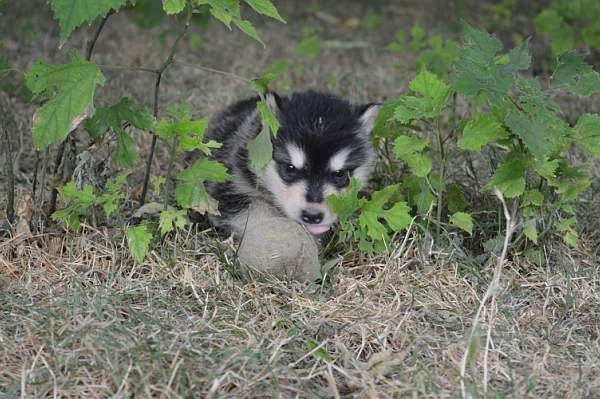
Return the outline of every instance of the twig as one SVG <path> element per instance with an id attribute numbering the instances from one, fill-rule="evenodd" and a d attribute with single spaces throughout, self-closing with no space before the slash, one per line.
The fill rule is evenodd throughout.
<path id="1" fill-rule="evenodd" d="M 14 220 L 15 212 L 14 208 L 15 192 L 14 160 L 14 154 L 7 128 L 3 128 L 4 138 L 5 142 L 6 156 L 6 168 L 8 176 L 7 189 L 7 197 L 6 213 L 9 223 L 12 223 Z"/>
<path id="2" fill-rule="evenodd" d="M 129 66 L 118 65 L 114 65 L 96 64 L 96 65 L 102 69 L 124 70 L 138 71 L 147 72 L 155 74 L 158 73 L 158 69 L 145 67 Z"/>
<path id="3" fill-rule="evenodd" d="M 86 52 L 86 60 L 91 60 L 91 59 L 95 45 L 100 34 L 107 20 L 114 12 L 115 11 L 111 10 L 107 14 L 102 20 L 98 26 L 91 40 L 88 45 Z"/>
<path id="4" fill-rule="evenodd" d="M 164 72 L 173 62 L 174 55 L 181 40 L 186 33 L 191 23 L 192 11 L 192 7 L 188 3 L 187 10 L 188 10 L 185 24 L 182 30 L 175 40 L 171 48 L 168 56 L 161 66 L 155 71 L 156 75 L 154 97 L 153 114 L 155 118 L 158 118 L 158 112 L 159 92 L 162 76 Z M 147 160 L 143 185 L 143 188 L 140 200 L 140 205 L 144 205 L 150 176 L 151 167 L 157 140 L 157 136 L 153 134 L 150 152 Z"/>
<path id="5" fill-rule="evenodd" d="M 231 72 L 216 69 L 197 64 L 177 60 L 173 60 L 173 64 L 178 65 L 184 66 L 201 70 L 237 79 L 246 83 L 250 83 L 252 79 L 249 79 Z"/>
<path id="6" fill-rule="evenodd" d="M 488 330 L 486 336 L 486 341 L 484 357 L 484 379 L 483 383 L 484 392 L 487 392 L 488 371 L 487 368 L 487 353 L 489 349 L 489 344 L 491 340 L 491 331 L 493 323 L 495 302 L 498 291 L 502 268 L 506 259 L 508 248 L 517 225 L 516 210 L 516 203 L 512 213 L 509 210 L 502 194 L 496 187 L 494 191 L 502 205 L 506 222 L 506 227 L 503 248 L 500 256 L 497 261 L 492 280 L 488 286 L 484 295 L 480 302 L 479 306 L 473 321 L 471 330 L 465 351 L 462 358 L 460 368 L 460 379 L 462 397 L 467 398 L 465 383 L 465 377 L 470 344 L 477 330 L 482 312 L 486 306 L 486 302 L 491 299 Z"/>

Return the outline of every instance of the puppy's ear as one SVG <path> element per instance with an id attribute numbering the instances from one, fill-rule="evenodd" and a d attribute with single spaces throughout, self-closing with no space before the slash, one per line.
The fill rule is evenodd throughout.
<path id="1" fill-rule="evenodd" d="M 369 135 L 374 128 L 376 119 L 380 109 L 381 105 L 377 103 L 368 103 L 357 107 L 357 114 L 359 119 L 360 127 L 360 131 L 365 135 Z"/>

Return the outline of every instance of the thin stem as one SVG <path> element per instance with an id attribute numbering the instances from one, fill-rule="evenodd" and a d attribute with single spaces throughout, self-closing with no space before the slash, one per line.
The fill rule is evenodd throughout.
<path id="1" fill-rule="evenodd" d="M 101 21 L 96 30 L 91 40 L 88 45 L 86 52 L 86 60 L 91 60 L 91 59 L 95 45 L 100 34 L 107 20 L 113 13 L 111 9 L 107 14 Z"/>
<path id="2" fill-rule="evenodd" d="M 171 48 L 168 56 L 161 66 L 155 71 L 156 75 L 156 79 L 155 83 L 153 113 L 155 118 L 158 118 L 159 94 L 160 85 L 163 73 L 173 62 L 173 58 L 179 44 L 190 26 L 192 14 L 192 7 L 188 3 L 187 10 L 187 15 L 185 24 L 182 30 L 175 40 Z M 145 203 L 153 158 L 157 140 L 157 136 L 153 134 L 153 136 L 150 151 L 146 165 L 142 192 L 140 200 L 141 206 Z"/>
<path id="3" fill-rule="evenodd" d="M 171 195 L 169 194 L 174 190 L 173 177 L 172 178 L 174 164 L 178 145 L 178 139 L 176 135 L 172 142 L 168 164 L 167 170 L 166 183 L 166 187 L 164 199 L 164 210 L 167 210 Z"/>
<path id="4" fill-rule="evenodd" d="M 173 64 L 178 65 L 184 66 L 201 70 L 237 79 L 246 83 L 250 83 L 252 79 L 249 79 L 231 72 L 220 70 L 205 66 L 177 60 L 173 60 Z"/>
<path id="5" fill-rule="evenodd" d="M 440 122 L 439 117 L 436 124 L 436 134 L 438 143 L 440 159 L 440 181 L 443 183 L 445 180 L 445 159 L 444 142 L 440 128 Z M 437 213 L 436 217 L 438 222 L 436 230 L 436 235 L 439 242 L 441 229 L 440 225 L 442 220 L 443 192 L 443 189 L 438 189 L 437 200 Z"/>
<path id="6" fill-rule="evenodd" d="M 151 73 L 156 74 L 158 73 L 158 69 L 143 67 L 132 66 L 112 65 L 98 64 L 96 65 L 102 69 L 124 70 L 138 71 L 147 72 Z"/>
<path id="7" fill-rule="evenodd" d="M 5 142 L 7 167 L 8 178 L 7 187 L 8 185 L 7 196 L 8 194 L 6 209 L 7 218 L 10 224 L 14 221 L 14 217 L 15 213 L 14 211 L 15 189 L 14 162 L 14 154 L 7 128 L 3 128 L 4 138 Z"/>

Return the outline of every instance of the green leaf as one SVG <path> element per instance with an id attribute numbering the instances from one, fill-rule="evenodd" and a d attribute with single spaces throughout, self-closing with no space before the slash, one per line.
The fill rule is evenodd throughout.
<path id="1" fill-rule="evenodd" d="M 382 216 L 388 224 L 390 228 L 394 231 L 398 232 L 403 230 L 411 224 L 412 218 L 410 214 L 410 209 L 407 204 L 403 201 L 398 201 L 392 208 L 383 211 Z"/>
<path id="2" fill-rule="evenodd" d="M 544 201 L 544 196 L 539 190 L 535 189 L 531 189 L 526 192 L 525 193 L 523 197 L 523 204 L 526 205 L 542 206 Z"/>
<path id="3" fill-rule="evenodd" d="M 431 158 L 425 155 L 417 153 L 408 155 L 404 158 L 411 170 L 416 176 L 421 177 L 425 177 L 429 174 L 432 169 L 432 162 Z"/>
<path id="4" fill-rule="evenodd" d="M 166 14 L 170 15 L 177 14 L 181 12 L 185 9 L 186 4 L 186 0 L 163 0 L 163 10 L 164 10 Z"/>
<path id="5" fill-rule="evenodd" d="M 102 206 L 107 217 L 109 217 L 118 210 L 119 201 L 125 198 L 125 195 L 122 190 L 122 186 L 126 181 L 127 176 L 131 173 L 128 171 L 108 180 L 105 185 L 105 192 L 98 196 L 96 203 Z"/>
<path id="6" fill-rule="evenodd" d="M 249 157 L 252 167 L 257 170 L 262 170 L 272 159 L 273 146 L 271 140 L 271 135 L 267 126 L 263 126 L 263 128 L 259 134 L 253 139 L 248 142 L 247 147 Z"/>
<path id="7" fill-rule="evenodd" d="M 250 21 L 246 20 L 238 19 L 234 19 L 233 22 L 235 25 L 247 35 L 251 37 L 257 41 L 264 47 L 266 48 L 266 45 L 259 36 L 253 25 Z"/>
<path id="8" fill-rule="evenodd" d="M 397 157 L 404 160 L 407 156 L 411 155 L 417 152 L 420 152 L 425 149 L 429 145 L 427 139 L 412 136 L 400 135 L 394 141 L 394 152 Z"/>
<path id="9" fill-rule="evenodd" d="M 178 180 L 189 182 L 200 181 L 207 181 L 218 182 L 220 183 L 230 181 L 231 177 L 227 171 L 227 168 L 222 164 L 216 161 L 203 158 L 202 157 L 182 171 L 177 176 Z"/>
<path id="10" fill-rule="evenodd" d="M 374 127 L 371 133 L 374 138 L 382 137 L 391 139 L 397 135 L 397 131 L 394 127 L 395 124 L 393 120 L 395 110 L 400 104 L 399 99 L 395 98 L 385 102 L 380 108 L 376 118 Z"/>
<path id="11" fill-rule="evenodd" d="M 94 192 L 92 185 L 86 183 L 80 191 L 72 181 L 57 189 L 59 197 L 64 201 L 69 203 L 69 205 L 62 209 L 58 210 L 52 214 L 52 219 L 59 222 L 69 230 L 77 230 L 81 224 L 80 217 L 87 215 L 96 203 L 97 198 Z"/>
<path id="12" fill-rule="evenodd" d="M 464 150 L 480 151 L 483 146 L 489 143 L 508 137 L 508 133 L 503 127 L 501 123 L 496 119 L 494 115 L 489 113 L 485 114 L 477 114 L 467 123 L 463 131 L 463 137 L 459 139 L 457 143 L 458 147 Z"/>
<path id="13" fill-rule="evenodd" d="M 127 134 L 123 128 L 123 123 L 128 122 L 135 127 L 142 130 L 149 131 L 153 128 L 154 118 L 148 113 L 142 109 L 135 111 L 131 109 L 133 102 L 130 98 L 123 97 L 117 104 L 107 107 L 98 108 L 92 118 L 85 121 L 85 128 L 95 140 L 101 140 L 106 131 L 111 130 L 115 132 L 117 139 L 117 148 L 114 160 L 120 165 L 126 167 L 133 167 L 139 158 L 135 143 L 131 137 Z"/>
<path id="14" fill-rule="evenodd" d="M 130 168 L 134 166 L 139 159 L 139 155 L 137 151 L 135 142 L 128 134 L 123 131 L 119 131 L 116 133 L 117 139 L 117 147 L 114 159 L 119 165 Z"/>
<path id="15" fill-rule="evenodd" d="M 258 13 L 270 17 L 279 21 L 283 23 L 287 23 L 281 16 L 276 8 L 270 0 L 243 0 L 248 4 Z"/>
<path id="16" fill-rule="evenodd" d="M 403 96 L 399 99 L 400 103 L 395 109 L 394 116 L 397 121 L 404 124 L 416 119 L 429 119 L 438 117 L 446 104 L 451 93 L 450 87 L 435 75 L 423 68 L 417 76 L 410 82 L 409 87 L 411 90 L 421 96 Z"/>
<path id="17" fill-rule="evenodd" d="M 260 100 L 257 104 L 257 108 L 261 117 L 262 123 L 268 126 L 272 135 L 275 136 L 280 126 L 279 122 L 274 114 L 271 109 L 264 100 Z"/>
<path id="18" fill-rule="evenodd" d="M 515 72 L 525 69 L 530 65 L 530 57 L 528 53 L 527 42 L 521 44 L 502 57 L 497 57 L 497 53 L 502 50 L 502 44 L 497 38 L 483 31 L 474 28 L 468 24 L 464 24 L 464 43 L 456 62 L 456 75 L 453 87 L 459 92 L 467 96 L 475 96 L 483 92 L 490 93 L 492 99 L 496 99 L 498 94 L 506 95 L 513 82 Z"/>
<path id="19" fill-rule="evenodd" d="M 530 240 L 535 244 L 539 243 L 538 242 L 538 232 L 536 226 L 536 220 L 534 219 L 529 219 L 525 224 L 523 228 L 523 234 Z"/>
<path id="20" fill-rule="evenodd" d="M 558 110 L 556 104 L 545 99 L 537 79 L 518 79 L 517 84 L 520 91 L 519 98 L 520 108 L 516 110 L 511 110 L 506 114 L 505 123 L 515 134 L 519 136 L 537 160 L 544 160 L 551 156 L 555 155 L 568 148 L 571 141 L 570 127 L 556 114 Z"/>
<path id="21" fill-rule="evenodd" d="M 169 117 L 161 119 L 156 125 L 156 134 L 160 137 L 166 140 L 171 140 L 176 136 L 178 139 L 178 145 L 181 150 L 186 151 L 191 151 L 197 149 L 201 151 L 206 155 L 210 155 L 212 149 L 221 147 L 221 143 L 212 140 L 204 142 L 204 137 L 205 131 L 208 125 L 208 119 L 204 118 L 196 120 L 192 120 L 192 113 L 191 104 L 183 103 L 168 107 Z"/>
<path id="22" fill-rule="evenodd" d="M 520 196 L 524 192 L 526 183 L 524 175 L 525 171 L 525 165 L 521 159 L 512 157 L 508 159 L 496 169 L 486 187 L 488 189 L 498 188 L 506 198 L 512 198 Z"/>
<path id="23" fill-rule="evenodd" d="M 534 20 L 536 29 L 541 33 L 543 33 L 549 36 L 552 53 L 558 56 L 576 47 L 577 42 L 575 30 L 570 26 L 566 22 L 560 14 L 554 8 L 545 8 Z"/>
<path id="24" fill-rule="evenodd" d="M 569 52 L 559 57 L 557 67 L 551 78 L 551 87 L 557 89 L 565 89 L 580 96 L 588 96 L 596 93 L 600 93 L 600 74 L 584 61 L 583 57 L 573 52 Z"/>
<path id="25" fill-rule="evenodd" d="M 147 225 L 144 224 L 133 227 L 128 227 L 126 233 L 129 250 L 136 263 L 141 264 L 144 260 L 149 250 L 149 246 L 151 242 L 153 237 L 152 233 L 148 231 Z"/>
<path id="26" fill-rule="evenodd" d="M 203 214 L 206 212 L 213 214 L 218 214 L 217 202 L 208 194 L 204 185 L 204 181 L 223 182 L 231 180 L 231 176 L 229 175 L 225 166 L 216 161 L 202 158 L 179 173 L 176 178 L 181 182 L 177 186 L 175 192 L 175 197 L 178 204 L 184 208 L 191 208 Z"/>
<path id="27" fill-rule="evenodd" d="M 470 235 L 472 235 L 473 227 L 473 221 L 471 216 L 469 213 L 461 212 L 455 212 L 450 218 L 450 222 L 454 225 L 468 233 Z"/>
<path id="28" fill-rule="evenodd" d="M 132 110 L 133 101 L 127 97 L 123 97 L 119 102 L 111 106 L 97 108 L 93 116 L 85 121 L 85 128 L 92 137 L 97 140 L 101 139 L 105 132 L 109 130 L 117 131 L 122 130 L 123 122 L 128 122 L 135 127 L 141 130 L 148 131 L 152 130 L 154 123 L 154 119 L 145 109 Z"/>
<path id="29" fill-rule="evenodd" d="M 447 204 L 449 213 L 454 213 L 464 211 L 467 207 L 467 203 L 463 195 L 461 187 L 457 183 L 453 183 L 448 185 L 447 190 Z"/>
<path id="30" fill-rule="evenodd" d="M 179 210 L 173 209 L 168 209 L 161 212 L 159 219 L 159 229 L 162 237 L 171 232 L 175 230 L 175 228 L 179 229 L 183 229 L 187 223 L 187 211 L 184 209 Z"/>
<path id="31" fill-rule="evenodd" d="M 559 160 L 556 159 L 547 161 L 534 160 L 532 165 L 534 170 L 542 177 L 548 180 L 554 179 L 556 175 L 555 173 L 559 166 Z"/>
<path id="32" fill-rule="evenodd" d="M 575 139 L 579 147 L 588 155 L 595 158 L 600 158 L 600 115 L 596 114 L 584 114 L 579 119 L 574 129 Z"/>
<path id="33" fill-rule="evenodd" d="M 341 222 L 346 220 L 355 212 L 359 209 L 359 201 L 357 197 L 360 187 L 360 183 L 356 178 L 351 178 L 349 185 L 345 193 L 339 196 L 333 195 L 329 195 L 326 199 L 327 203 L 331 206 L 331 210 L 336 214 L 337 214 Z"/>
<path id="34" fill-rule="evenodd" d="M 304 38 L 297 46 L 297 50 L 299 54 L 310 59 L 314 59 L 320 54 L 321 50 L 321 43 L 319 38 L 315 35 L 309 35 Z"/>
<path id="35" fill-rule="evenodd" d="M 572 247 L 577 247 L 579 238 L 578 239 L 578 234 L 577 232 L 573 230 L 568 230 L 563 237 L 564 242 Z"/>
<path id="36" fill-rule="evenodd" d="M 333 360 L 331 356 L 325 348 L 321 347 L 317 344 L 317 342 L 310 338 L 306 340 L 306 343 L 310 351 L 314 351 L 313 353 L 316 358 L 320 360 L 322 360 L 326 362 L 329 362 Z"/>
<path id="37" fill-rule="evenodd" d="M 27 87 L 35 94 L 48 93 L 50 98 L 43 106 L 39 108 L 34 116 L 32 132 L 34 143 L 37 148 L 45 148 L 50 145 L 61 141 L 89 114 L 93 113 L 93 97 L 96 86 L 104 84 L 105 78 L 95 64 L 82 59 L 72 52 L 70 63 L 61 65 L 53 65 L 40 61 L 35 62 L 28 71 L 25 78 Z"/>
<path id="38" fill-rule="evenodd" d="M 84 23 L 91 24 L 97 17 L 103 17 L 111 10 L 117 10 L 126 4 L 128 0 L 50 0 L 50 4 L 56 19 L 58 20 L 60 29 L 60 47 L 64 44 L 72 32 Z"/>

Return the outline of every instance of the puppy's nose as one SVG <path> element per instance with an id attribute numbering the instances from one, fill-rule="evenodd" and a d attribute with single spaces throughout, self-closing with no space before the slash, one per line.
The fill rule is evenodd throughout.
<path id="1" fill-rule="evenodd" d="M 302 213 L 302 220 L 306 223 L 312 224 L 316 224 L 320 223 L 323 219 L 324 215 L 323 212 L 311 210 L 303 210 Z"/>

